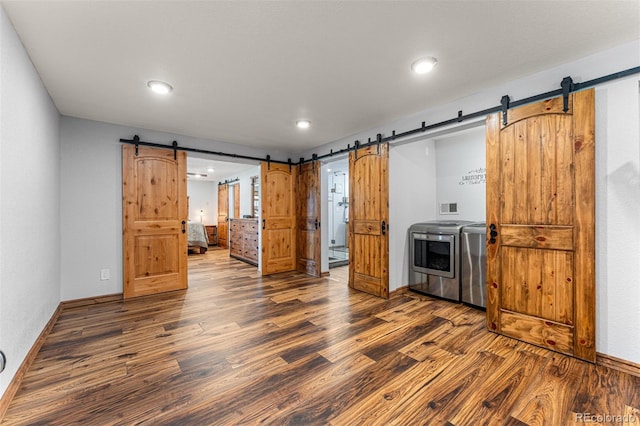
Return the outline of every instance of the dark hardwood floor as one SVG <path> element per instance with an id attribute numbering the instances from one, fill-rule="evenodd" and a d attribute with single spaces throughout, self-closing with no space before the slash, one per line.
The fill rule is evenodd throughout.
<path id="1" fill-rule="evenodd" d="M 640 379 L 487 332 L 484 325 L 484 313 L 465 306 L 434 300 L 409 292 L 395 292 L 388 301 L 347 289 L 345 268 L 332 269 L 329 278 L 314 278 L 292 272 L 262 279 L 254 267 L 227 257 L 225 251 L 211 250 L 205 255 L 189 256 L 190 284 L 188 291 L 65 309 L 24 379 L 3 420 L 3 424 L 101 425 L 119 424 L 232 425 L 236 424 L 347 425 L 478 425 L 483 424 L 538 425 L 584 424 L 578 413 L 635 417 L 625 424 L 640 424 Z"/>

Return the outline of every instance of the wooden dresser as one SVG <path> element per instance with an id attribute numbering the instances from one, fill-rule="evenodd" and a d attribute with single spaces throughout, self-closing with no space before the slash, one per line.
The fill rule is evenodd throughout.
<path id="1" fill-rule="evenodd" d="M 258 265 L 258 240 L 259 236 L 258 219 L 229 219 L 230 235 L 229 247 L 230 251 L 230 256 L 245 261 L 254 265 Z"/>

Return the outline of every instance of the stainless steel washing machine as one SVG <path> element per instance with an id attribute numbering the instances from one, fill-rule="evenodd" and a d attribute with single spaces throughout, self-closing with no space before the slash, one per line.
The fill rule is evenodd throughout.
<path id="1" fill-rule="evenodd" d="M 486 308 L 486 223 L 473 223 L 462 227 L 461 232 L 461 301 L 467 304 L 482 308 Z"/>
<path id="2" fill-rule="evenodd" d="M 463 226 L 473 222 L 467 221 L 431 221 L 412 225 L 409 229 L 410 259 L 409 264 L 409 289 L 416 292 L 460 302 L 460 231 Z"/>

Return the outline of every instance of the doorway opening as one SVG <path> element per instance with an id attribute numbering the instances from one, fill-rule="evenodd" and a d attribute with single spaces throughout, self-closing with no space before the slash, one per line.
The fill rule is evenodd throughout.
<path id="1" fill-rule="evenodd" d="M 259 185 L 257 177 L 260 169 L 258 164 L 251 162 L 251 164 L 217 160 L 210 156 L 197 156 L 190 153 L 187 159 L 187 184 L 189 227 L 189 236 L 188 245 L 190 254 L 201 255 L 210 250 L 225 251 L 227 256 L 237 257 L 238 253 L 252 266 L 259 265 L 259 235 L 252 235 L 253 251 L 245 243 L 243 234 L 238 229 L 240 222 L 254 220 L 257 229 L 259 210 Z M 244 256 L 245 244 L 248 252 L 252 251 L 250 256 Z"/>
<path id="2" fill-rule="evenodd" d="M 328 207 L 327 211 L 329 268 L 334 268 L 340 266 L 348 265 L 349 261 L 349 247 L 348 234 L 349 212 L 349 176 L 348 161 L 345 159 L 326 164 L 328 189 L 327 192 Z"/>

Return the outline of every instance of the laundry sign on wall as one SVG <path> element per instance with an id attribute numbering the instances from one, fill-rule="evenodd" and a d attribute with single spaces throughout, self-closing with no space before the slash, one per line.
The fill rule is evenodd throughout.
<path id="1" fill-rule="evenodd" d="M 471 185 L 486 184 L 486 168 L 478 168 L 472 170 L 461 176 L 458 185 Z"/>

